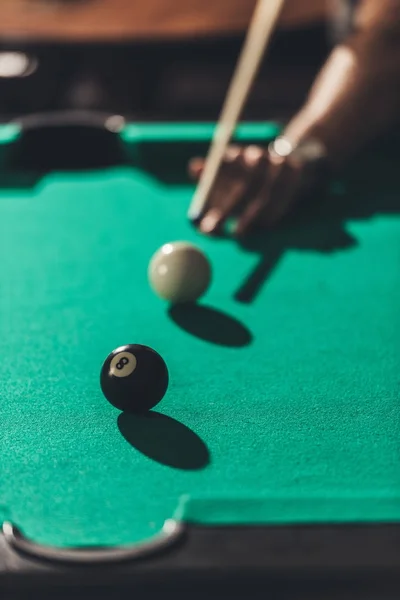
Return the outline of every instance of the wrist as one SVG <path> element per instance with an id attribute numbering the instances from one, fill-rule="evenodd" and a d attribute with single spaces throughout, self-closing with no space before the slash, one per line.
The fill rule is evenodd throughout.
<path id="1" fill-rule="evenodd" d="M 270 162 L 277 165 L 285 163 L 290 168 L 299 174 L 299 186 L 302 192 L 307 192 L 315 187 L 323 185 L 330 179 L 331 173 L 330 165 L 327 159 L 327 151 L 325 146 L 321 140 L 315 137 L 307 137 L 295 144 L 288 138 L 284 136 L 279 136 L 268 146 L 268 151 Z"/>
<path id="2" fill-rule="evenodd" d="M 313 145 L 317 142 L 323 151 L 324 159 L 332 171 L 340 168 L 344 159 L 344 154 L 342 151 L 342 137 L 337 131 L 338 127 L 334 119 L 322 118 L 316 122 L 314 112 L 309 110 L 306 105 L 293 119 L 287 126 L 282 134 L 283 138 L 288 140 L 293 148 L 298 148 L 309 147 L 309 141 L 313 141 Z"/>

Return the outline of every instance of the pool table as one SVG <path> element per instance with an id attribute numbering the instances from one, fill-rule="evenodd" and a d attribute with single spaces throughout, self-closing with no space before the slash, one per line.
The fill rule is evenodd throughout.
<path id="1" fill-rule="evenodd" d="M 194 188 L 185 171 L 189 157 L 205 153 L 215 126 L 205 123 L 125 123 L 114 116 L 74 114 L 28 117 L 0 128 L 0 243 L 1 247 L 0 510 L 0 592 L 3 598 L 51 597 L 168 597 L 357 598 L 398 598 L 400 571 L 400 193 L 395 150 L 387 143 L 367 153 L 324 193 L 310 199 L 279 230 L 257 233 L 240 243 L 226 236 L 212 239 L 200 235 L 185 218 Z M 160 352 L 169 367 L 170 383 L 166 396 L 152 412 L 141 416 L 118 412 L 102 395 L 99 383 L 101 364 L 111 350 L 127 343 L 143 343 Z M 199 245 L 211 260 L 214 281 L 198 305 L 170 307 L 152 293 L 146 277 L 150 257 L 164 242 L 184 239 Z M 279 131 L 278 124 L 253 122 L 240 124 L 235 135 L 238 142 L 267 144 Z"/>

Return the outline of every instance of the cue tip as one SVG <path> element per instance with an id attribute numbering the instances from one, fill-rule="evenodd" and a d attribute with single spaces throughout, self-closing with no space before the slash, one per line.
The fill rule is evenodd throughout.
<path id="1" fill-rule="evenodd" d="M 189 220 L 195 223 L 199 221 L 204 213 L 206 205 L 207 199 L 204 195 L 203 191 L 201 188 L 202 184 L 200 180 L 198 188 L 196 191 L 189 207 L 187 215 Z"/>
<path id="2" fill-rule="evenodd" d="M 189 209 L 188 213 L 187 214 L 188 219 L 193 223 L 198 223 L 201 217 L 201 211 L 200 211 L 196 209 Z"/>

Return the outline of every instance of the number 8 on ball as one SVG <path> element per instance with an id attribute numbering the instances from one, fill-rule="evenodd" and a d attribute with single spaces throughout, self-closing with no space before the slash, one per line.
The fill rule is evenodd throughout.
<path id="1" fill-rule="evenodd" d="M 110 375 L 117 377 L 126 377 L 130 375 L 135 369 L 137 365 L 137 361 L 136 357 L 132 354 L 128 352 L 118 352 L 113 358 L 110 364 Z"/>

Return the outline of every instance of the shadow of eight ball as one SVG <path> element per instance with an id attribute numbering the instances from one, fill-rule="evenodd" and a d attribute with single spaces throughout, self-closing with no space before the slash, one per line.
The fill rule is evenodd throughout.
<path id="1" fill-rule="evenodd" d="M 155 351 L 147 346 L 136 344 L 130 344 L 118 348 L 109 354 L 102 367 L 100 377 L 100 384 L 104 395 L 111 404 L 122 411 L 133 413 L 143 413 L 150 410 L 161 401 L 168 387 L 169 377 L 167 366 L 162 357 Z"/>

